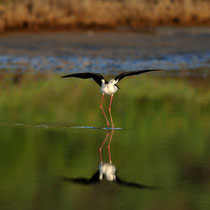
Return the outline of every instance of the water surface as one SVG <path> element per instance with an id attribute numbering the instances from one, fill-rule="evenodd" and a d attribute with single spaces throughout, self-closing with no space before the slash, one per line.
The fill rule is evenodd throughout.
<path id="1" fill-rule="evenodd" d="M 21 95 L 19 101 L 12 94 L 10 100 L 15 100 L 17 104 L 7 104 L 1 105 L 0 142 L 0 179 L 1 183 L 0 194 L 0 209 L 108 209 L 126 209 L 130 208 L 139 209 L 172 209 L 184 206 L 180 209 L 208 209 L 210 192 L 209 183 L 209 132 L 210 112 L 208 102 L 203 101 L 203 97 L 187 99 L 180 95 L 170 94 L 171 98 L 163 96 L 159 98 L 136 96 L 130 96 L 123 92 L 114 98 L 112 111 L 115 125 L 124 129 L 114 130 L 111 141 L 107 133 L 112 131 L 90 127 L 104 127 L 106 124 L 96 99 L 92 94 L 96 86 L 89 92 L 86 85 L 86 94 L 79 95 L 80 89 L 75 89 L 79 98 L 67 99 L 63 96 L 61 102 L 57 98 L 57 94 L 53 91 L 52 97 L 44 88 L 35 93 L 37 98 L 32 102 L 24 87 L 16 86 L 19 90 L 24 89 L 25 98 Z M 110 163 L 110 158 L 116 169 L 116 176 L 124 183 L 106 181 L 105 176 L 102 181 L 91 178 L 98 171 L 100 162 Z M 28 105 L 18 114 L 17 110 L 21 109 L 20 99 L 25 101 L 28 97 Z M 107 138 L 100 157 L 99 149 L 107 136 Z M 104 108 L 107 112 L 108 98 L 105 98 Z M 45 91 L 45 102 L 38 103 L 43 96 Z M 11 113 L 16 109 L 17 114 L 7 113 L 8 107 Z M 107 146 L 110 141 L 110 152 Z M 64 91 L 59 91 L 61 96 Z M 122 89 L 126 90 L 124 85 Z"/>
<path id="2" fill-rule="evenodd" d="M 208 28 L 175 29 L 163 28 L 141 34 L 133 33 L 99 33 L 89 32 L 85 34 L 77 32 L 73 33 L 13 34 L 0 37 L 0 174 L 0 209 L 6 210 L 41 209 L 181 209 L 209 209 L 210 187 L 209 143 L 210 135 L 210 101 L 209 86 L 210 32 Z M 116 130 L 106 129 L 106 123 L 99 107 L 101 96 L 98 85 L 90 80 L 66 79 L 59 78 L 65 72 L 93 71 L 108 74 L 116 74 L 124 70 L 144 69 L 145 68 L 163 68 L 176 77 L 161 76 L 164 74 L 150 73 L 124 80 L 119 83 L 120 89 L 114 96 L 112 108 L 113 119 Z M 99 182 L 99 166 L 102 162 L 112 164 L 116 169 L 116 181 L 107 181 L 105 177 Z M 104 102 L 104 109 L 108 115 L 109 97 L 105 97 Z M 106 139 L 100 154 L 99 149 Z M 177 77 L 184 74 L 186 77 Z"/>

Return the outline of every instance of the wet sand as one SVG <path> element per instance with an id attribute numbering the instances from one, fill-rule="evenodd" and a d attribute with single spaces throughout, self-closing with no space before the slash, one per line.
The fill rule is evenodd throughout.
<path id="1" fill-rule="evenodd" d="M 26 55 L 37 56 L 41 55 L 50 56 L 93 56 L 110 58 L 123 59 L 128 57 L 137 59 L 138 58 L 145 58 L 155 56 L 191 53 L 204 53 L 210 51 L 210 28 L 160 28 L 158 29 L 154 29 L 148 32 L 142 33 L 127 33 L 105 32 L 98 32 L 90 31 L 85 33 L 75 32 L 39 33 L 31 34 L 33 33 L 12 34 L 0 37 L 0 55 Z"/>

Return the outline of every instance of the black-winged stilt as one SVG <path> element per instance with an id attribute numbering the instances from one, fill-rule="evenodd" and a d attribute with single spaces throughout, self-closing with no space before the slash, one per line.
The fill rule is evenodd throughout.
<path id="1" fill-rule="evenodd" d="M 90 178 L 80 177 L 76 178 L 64 177 L 60 177 L 61 180 L 65 182 L 69 182 L 79 184 L 85 185 L 89 185 L 96 184 L 100 182 L 104 179 L 108 181 L 109 182 L 113 182 L 122 186 L 132 187 L 142 189 L 149 189 L 153 190 L 157 189 L 156 187 L 132 182 L 129 182 L 122 179 L 116 174 L 116 166 L 112 164 L 111 157 L 110 146 L 112 138 L 114 132 L 114 128 L 112 131 L 113 132 L 108 131 L 106 136 L 99 150 L 100 156 L 100 162 L 98 170 L 95 172 L 93 174 Z M 109 160 L 109 162 L 103 162 L 102 157 L 101 151 L 104 145 L 110 134 L 111 133 L 111 134 L 108 146 Z"/>
<path id="2" fill-rule="evenodd" d="M 104 176 L 106 181 L 107 179 L 108 182 L 112 182 L 125 187 L 129 187 L 141 189 L 155 190 L 159 189 L 156 187 L 138 183 L 131 182 L 122 179 L 114 173 L 116 173 L 116 168 L 113 164 L 107 163 L 103 164 L 105 165 L 99 165 L 99 169 L 89 178 L 83 177 L 74 178 L 68 177 L 58 177 L 60 181 L 66 182 L 84 185 L 93 185 L 99 183 L 103 180 L 103 178 Z M 110 180 L 109 174 L 107 177 L 107 173 L 113 173 Z M 102 172 L 102 176 L 101 174 Z"/>
<path id="3" fill-rule="evenodd" d="M 134 71 L 124 72 L 120 74 L 113 79 L 112 78 L 109 82 L 106 80 L 104 78 L 101 74 L 97 73 L 92 73 L 88 72 L 71 74 L 63 76 L 60 78 L 73 77 L 84 79 L 87 79 L 92 78 L 100 87 L 100 89 L 102 93 L 102 95 L 100 107 L 105 118 L 107 123 L 107 126 L 110 127 L 110 124 L 106 115 L 103 108 L 103 99 L 104 95 L 109 95 L 111 96 L 109 108 L 109 112 L 112 126 L 113 129 L 114 127 L 114 126 L 111 113 L 111 108 L 113 96 L 117 91 L 119 89 L 120 89 L 117 85 L 117 83 L 125 77 L 134 75 L 138 75 L 144 73 L 152 71 L 159 71 L 159 69 L 151 69 L 147 70 L 142 70 Z"/>

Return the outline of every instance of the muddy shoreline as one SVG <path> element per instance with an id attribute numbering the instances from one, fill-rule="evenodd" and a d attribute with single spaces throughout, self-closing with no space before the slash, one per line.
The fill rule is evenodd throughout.
<path id="1" fill-rule="evenodd" d="M 125 25 L 118 25 L 114 26 L 106 24 L 76 24 L 64 25 L 54 24 L 56 25 L 50 24 L 37 24 L 29 26 L 27 23 L 23 23 L 19 25 L 6 26 L 5 28 L 0 28 L 0 36 L 9 34 L 22 33 L 55 33 L 64 32 L 68 33 L 77 32 L 88 33 L 89 31 L 98 32 L 103 32 L 124 33 L 149 33 L 154 30 L 158 28 L 190 28 L 188 29 L 195 28 L 209 28 L 210 26 L 210 20 L 208 21 L 204 21 L 196 23 L 193 22 L 189 23 L 177 23 L 172 21 L 170 22 L 164 21 L 166 22 L 150 23 L 142 23 L 137 26 Z"/>
<path id="2" fill-rule="evenodd" d="M 75 31 L 71 32 L 67 31 L 62 31 L 56 32 L 46 31 L 34 33 L 30 32 L 21 33 L 17 32 L 8 33 L 0 37 L 0 55 L 35 55 L 58 56 L 73 55 L 84 56 L 86 55 L 96 57 L 94 56 L 102 57 L 123 59 L 128 52 L 130 58 L 144 58 L 154 56 L 168 55 L 190 53 L 202 53 L 209 52 L 210 46 L 210 27 L 177 28 L 169 27 L 161 27 L 157 28 L 154 28 L 142 31 L 139 33 L 135 32 L 103 31 Z"/>
<path id="3" fill-rule="evenodd" d="M 72 71 L 76 72 L 87 71 L 94 71 L 106 74 L 123 71 L 128 69 L 132 70 L 150 68 L 158 68 L 170 70 L 189 70 L 198 69 L 200 76 L 205 75 L 209 72 L 210 66 L 210 28 L 203 27 L 195 28 L 175 28 L 166 27 L 162 28 L 157 28 L 139 33 L 133 32 L 97 32 L 93 31 L 83 32 L 63 32 L 21 33 L 11 33 L 0 37 L 0 70 L 8 70 L 12 71 L 27 70 L 61 72 L 67 72 Z"/>

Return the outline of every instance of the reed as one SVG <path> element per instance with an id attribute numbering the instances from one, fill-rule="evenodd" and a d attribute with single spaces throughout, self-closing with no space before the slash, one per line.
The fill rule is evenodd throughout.
<path id="1" fill-rule="evenodd" d="M 0 0 L 0 31 L 15 29 L 31 29 L 35 30 L 42 29 L 89 29 L 93 28 L 104 29 L 111 29 L 124 26 L 136 29 L 146 26 L 171 25 L 209 25 L 210 21 L 210 0 L 160 0 L 116 0 L 112 1 L 106 0 L 79 0 L 77 1 L 71 0 L 6 0 Z"/>

